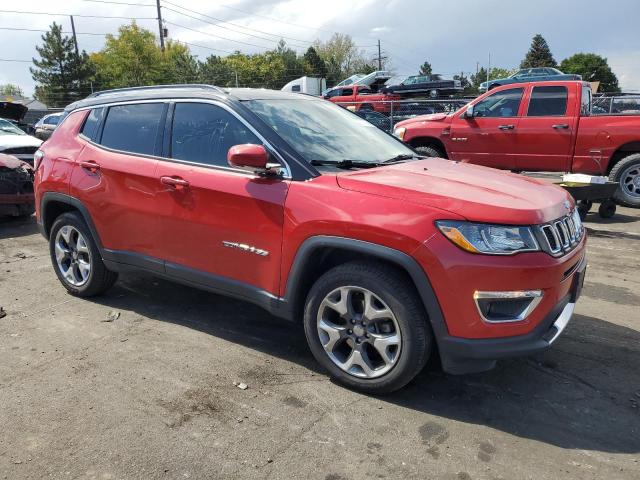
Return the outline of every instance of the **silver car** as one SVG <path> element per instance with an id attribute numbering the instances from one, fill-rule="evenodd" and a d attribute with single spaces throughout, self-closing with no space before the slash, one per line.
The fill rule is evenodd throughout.
<path id="1" fill-rule="evenodd" d="M 64 112 L 59 112 L 44 116 L 34 125 L 35 131 L 35 136 L 42 140 L 47 140 L 51 135 L 59 123 Z"/>

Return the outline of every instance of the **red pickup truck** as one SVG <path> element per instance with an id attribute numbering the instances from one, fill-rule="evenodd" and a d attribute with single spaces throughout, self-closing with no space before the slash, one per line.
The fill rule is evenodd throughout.
<path id="1" fill-rule="evenodd" d="M 383 113 L 390 113 L 394 102 L 401 100 L 401 96 L 394 94 L 378 93 L 374 93 L 370 87 L 365 85 L 353 85 L 337 87 L 326 92 L 324 98 L 332 102 L 339 104 L 344 107 L 352 107 L 356 110 L 371 110 Z"/>
<path id="2" fill-rule="evenodd" d="M 417 117 L 397 124 L 394 134 L 424 154 L 514 171 L 554 171 L 606 175 L 620 186 L 615 196 L 617 202 L 627 206 L 640 207 L 640 116 L 628 115 L 591 115 L 592 94 L 589 84 L 581 81 L 558 81 L 554 82 L 535 82 L 498 87 L 479 97 L 453 114 L 437 114 Z"/>

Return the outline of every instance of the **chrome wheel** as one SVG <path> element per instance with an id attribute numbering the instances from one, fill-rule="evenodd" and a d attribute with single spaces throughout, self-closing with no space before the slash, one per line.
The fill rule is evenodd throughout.
<path id="1" fill-rule="evenodd" d="M 636 164 L 630 166 L 621 173 L 620 179 L 620 183 L 621 187 L 625 193 L 631 196 L 636 197 L 640 197 L 640 164 Z"/>
<path id="2" fill-rule="evenodd" d="M 335 289 L 325 296 L 319 307 L 317 318 L 317 330 L 321 344 L 332 362 L 345 372 L 360 378 L 376 378 L 386 374 L 395 366 L 400 355 L 402 341 L 400 328 L 393 312 L 376 294 L 364 288 L 353 286 L 346 286 Z"/>
<path id="3" fill-rule="evenodd" d="M 88 281 L 91 271 L 91 254 L 89 248 L 85 239 L 79 230 L 74 227 L 69 225 L 65 225 L 59 229 L 56 235 L 54 246 L 57 266 L 64 279 L 70 284 L 76 287 L 80 287 Z"/>

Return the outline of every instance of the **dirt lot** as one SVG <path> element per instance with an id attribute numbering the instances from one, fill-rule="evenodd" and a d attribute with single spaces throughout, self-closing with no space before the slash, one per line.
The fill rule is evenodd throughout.
<path id="1" fill-rule="evenodd" d="M 504 361 L 491 373 L 459 377 L 447 376 L 434 370 L 425 371 L 407 388 L 389 397 L 374 398 L 345 390 L 329 381 L 306 349 L 302 329 L 271 317 L 256 307 L 145 276 L 127 275 L 104 297 L 84 301 L 67 295 L 52 271 L 46 243 L 32 221 L 0 221 L 0 303 L 8 313 L 0 322 L 0 479 L 34 478 L 159 479 L 209 478 L 340 479 L 382 478 L 451 479 L 640 479 L 640 211 L 621 209 L 611 222 L 589 215 L 589 269 L 583 295 L 568 329 L 551 350 L 539 357 Z M 119 318 L 107 323 L 110 312 L 120 312 Z M 249 389 L 239 390 L 233 382 L 245 382 Z"/>

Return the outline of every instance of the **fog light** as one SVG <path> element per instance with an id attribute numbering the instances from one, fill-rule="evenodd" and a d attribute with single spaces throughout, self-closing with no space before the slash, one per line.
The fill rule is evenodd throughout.
<path id="1" fill-rule="evenodd" d="M 476 291 L 474 294 L 474 299 L 480 315 L 486 322 L 493 323 L 499 323 L 516 322 L 525 320 L 541 301 L 543 294 L 541 290 L 528 290 L 526 291 Z"/>

